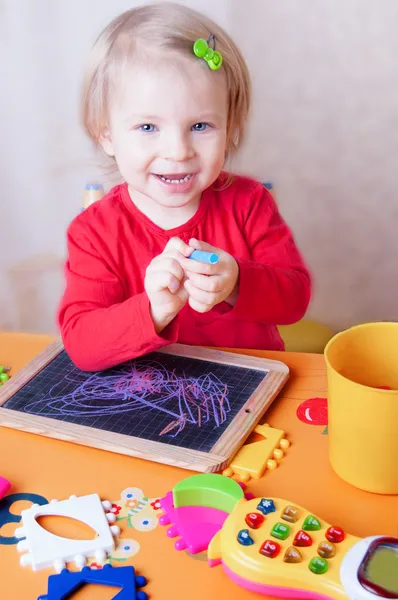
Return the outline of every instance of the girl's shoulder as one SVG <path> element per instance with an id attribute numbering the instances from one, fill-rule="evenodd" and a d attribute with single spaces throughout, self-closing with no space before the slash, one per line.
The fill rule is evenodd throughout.
<path id="1" fill-rule="evenodd" d="M 68 228 L 68 231 L 88 230 L 92 228 L 97 230 L 103 228 L 109 228 L 110 223 L 115 222 L 115 216 L 123 214 L 125 210 L 122 195 L 123 188 L 126 184 L 121 184 L 113 187 L 99 200 L 95 202 L 82 211 L 73 219 Z"/>
<path id="2" fill-rule="evenodd" d="M 215 182 L 212 187 L 216 194 L 219 201 L 231 208 L 238 207 L 242 210 L 249 210 L 255 205 L 259 203 L 270 206 L 275 203 L 271 194 L 264 183 L 249 177 L 242 175 L 234 174 L 223 171 Z"/>

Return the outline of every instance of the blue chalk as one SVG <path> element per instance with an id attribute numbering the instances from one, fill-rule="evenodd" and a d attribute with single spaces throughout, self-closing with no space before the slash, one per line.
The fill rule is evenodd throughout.
<path id="1" fill-rule="evenodd" d="M 246 546 L 253 545 L 254 541 L 250 535 L 248 529 L 245 529 L 238 532 L 237 539 L 238 541 L 241 545 Z"/>
<path id="2" fill-rule="evenodd" d="M 196 250 L 194 250 L 190 256 L 189 258 L 193 259 L 193 260 L 209 264 L 215 264 L 217 263 L 219 259 L 218 255 L 214 253 Z"/>

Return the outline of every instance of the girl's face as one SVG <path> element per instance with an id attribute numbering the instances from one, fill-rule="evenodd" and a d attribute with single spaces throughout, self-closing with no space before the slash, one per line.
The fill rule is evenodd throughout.
<path id="1" fill-rule="evenodd" d="M 196 62 L 170 52 L 156 61 L 151 57 L 149 63 L 135 64 L 126 74 L 124 81 L 114 93 L 114 101 L 110 108 L 109 127 L 100 142 L 107 154 L 114 156 L 123 178 L 127 181 L 132 199 L 139 209 L 153 221 L 163 227 L 168 229 L 168 215 L 172 226 L 176 226 L 176 211 L 170 210 L 177 208 L 181 223 L 193 216 L 199 204 L 201 193 L 215 181 L 223 167 L 225 158 L 228 108 L 227 88 L 224 73 L 211 71 L 205 62 Z"/>

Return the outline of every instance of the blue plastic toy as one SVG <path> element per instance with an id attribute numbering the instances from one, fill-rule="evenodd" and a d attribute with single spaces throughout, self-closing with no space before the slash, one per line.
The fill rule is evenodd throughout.
<path id="1" fill-rule="evenodd" d="M 65 600 L 86 584 L 92 584 L 113 586 L 123 588 L 113 598 L 113 600 L 147 600 L 148 597 L 146 593 L 136 589 L 143 587 L 147 584 L 146 578 L 141 576 L 136 576 L 134 567 L 130 566 L 120 567 L 114 568 L 110 565 L 106 565 L 101 569 L 92 569 L 89 567 L 85 567 L 79 572 L 71 572 L 65 569 L 59 575 L 51 575 L 48 580 L 48 588 L 47 595 L 43 595 L 39 596 L 38 600 Z"/>
<path id="2" fill-rule="evenodd" d="M 273 500 L 269 499 L 262 498 L 260 502 L 257 507 L 257 511 L 258 509 L 262 514 L 266 516 L 268 514 L 276 511 L 276 508 L 274 503 Z"/>

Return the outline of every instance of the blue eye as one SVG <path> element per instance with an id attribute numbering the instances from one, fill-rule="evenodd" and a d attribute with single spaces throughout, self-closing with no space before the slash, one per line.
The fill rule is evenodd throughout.
<path id="1" fill-rule="evenodd" d="M 192 129 L 193 131 L 202 132 L 206 130 L 209 126 L 207 123 L 197 123 L 193 125 Z"/>
<path id="2" fill-rule="evenodd" d="M 125 496 L 130 499 L 133 498 L 133 494 L 130 493 Z"/>
<path id="3" fill-rule="evenodd" d="M 129 545 L 125 545 L 127 546 L 124 546 L 124 550 L 127 551 L 131 550 L 131 547 Z"/>
<path id="4" fill-rule="evenodd" d="M 147 520 L 145 520 L 141 523 L 144 525 L 148 525 L 149 523 L 149 521 Z"/>
<path id="5" fill-rule="evenodd" d="M 146 133 L 151 133 L 155 131 L 155 126 L 152 124 L 147 123 L 140 126 L 139 125 L 139 130 Z"/>

